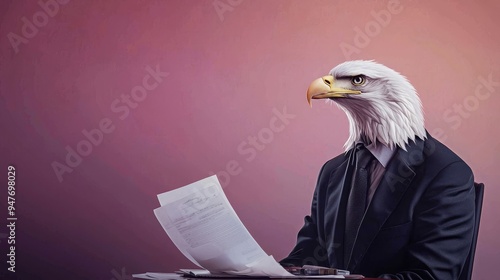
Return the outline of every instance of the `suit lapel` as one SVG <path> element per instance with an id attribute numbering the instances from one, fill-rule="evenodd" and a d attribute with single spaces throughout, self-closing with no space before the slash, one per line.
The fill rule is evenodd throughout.
<path id="1" fill-rule="evenodd" d="M 407 152 L 399 148 L 394 157 L 390 162 L 376 191 L 361 223 L 359 232 L 355 242 L 351 259 L 347 267 L 348 270 L 354 271 L 357 266 L 381 228 L 395 208 L 412 181 L 415 175 L 415 166 L 421 162 L 414 159 L 421 159 L 423 155 L 423 141 L 419 139 L 407 146 Z"/>

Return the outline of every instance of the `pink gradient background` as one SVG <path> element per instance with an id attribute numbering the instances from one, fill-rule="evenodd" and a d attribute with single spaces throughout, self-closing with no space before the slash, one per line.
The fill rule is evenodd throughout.
<path id="1" fill-rule="evenodd" d="M 40 8 L 36 1 L 2 1 L 0 5 L 0 68 L 1 179 L 6 182 L 7 165 L 14 164 L 17 169 L 17 267 L 19 279 L 31 279 L 36 275 L 54 279 L 117 279 L 115 272 L 125 268 L 127 274 L 149 271 L 170 271 L 191 265 L 173 245 L 151 212 L 158 206 L 156 194 L 179 187 L 225 169 L 228 162 L 235 159 L 242 169 L 241 174 L 231 177 L 225 191 L 235 210 L 255 238 L 268 253 L 280 259 L 290 251 L 303 218 L 308 212 L 317 174 L 326 160 L 340 153 L 348 134 L 347 120 L 343 111 L 318 101 L 311 110 L 305 100 L 305 91 L 310 82 L 346 59 L 339 46 L 342 42 L 353 44 L 356 26 L 362 28 L 374 18 L 371 12 L 386 9 L 387 1 L 243 1 L 219 17 L 211 1 L 73 1 L 61 6 L 59 12 L 15 53 L 7 37 L 10 31 L 21 35 L 22 17 L 31 18 Z M 391 17 L 391 22 L 351 59 L 374 59 L 404 74 L 419 91 L 424 107 L 427 129 L 450 147 L 471 166 L 478 181 L 487 184 L 473 279 L 486 279 L 497 273 L 500 259 L 499 191 L 500 115 L 498 108 L 500 86 L 485 100 L 479 100 L 473 110 L 453 121 L 443 116 L 444 112 L 472 98 L 480 76 L 500 81 L 499 1 L 490 0 L 479 3 L 471 1 L 400 1 L 404 11 Z M 73 147 L 84 138 L 81 131 L 97 128 L 100 119 L 111 118 L 116 128 L 70 173 L 64 174 L 64 182 L 59 182 L 51 166 L 52 161 L 64 162 L 67 145 Z M 171 74 L 122 121 L 109 109 L 113 101 L 142 83 L 148 65 Z M 237 150 L 238 145 L 268 126 L 275 108 L 281 111 L 285 106 L 288 113 L 296 115 L 251 162 Z M 6 186 L 1 189 L 1 233 L 5 233 Z M 6 240 L 2 238 L 0 260 L 5 266 Z"/>

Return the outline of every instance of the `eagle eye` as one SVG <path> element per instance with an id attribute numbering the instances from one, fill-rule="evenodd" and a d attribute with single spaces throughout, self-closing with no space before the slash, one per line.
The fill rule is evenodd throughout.
<path id="1" fill-rule="evenodd" d="M 365 83 L 366 79 L 364 76 L 360 75 L 356 76 L 355 76 L 351 79 L 351 83 L 356 86 L 363 85 Z"/>

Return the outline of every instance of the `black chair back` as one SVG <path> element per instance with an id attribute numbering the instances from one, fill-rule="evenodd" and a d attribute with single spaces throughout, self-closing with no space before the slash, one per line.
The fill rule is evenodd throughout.
<path id="1" fill-rule="evenodd" d="M 484 191 L 484 183 L 474 183 L 475 193 L 475 222 L 473 232 L 473 238 L 470 251 L 461 274 L 459 280 L 472 280 L 472 275 L 474 259 L 476 248 L 477 241 L 478 237 L 479 227 L 481 215 L 483 201 Z"/>

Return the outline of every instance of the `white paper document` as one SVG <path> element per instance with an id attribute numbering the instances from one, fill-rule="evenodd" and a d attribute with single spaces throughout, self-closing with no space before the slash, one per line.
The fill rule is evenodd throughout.
<path id="1" fill-rule="evenodd" d="M 294 277 L 288 272 L 271 256 L 267 255 L 251 235 L 241 221 L 227 199 L 216 176 L 215 175 L 183 187 L 157 195 L 161 206 L 154 210 L 156 217 L 172 241 L 183 254 L 196 265 L 209 271 L 213 274 L 225 274 L 255 276 L 279 276 Z"/>

